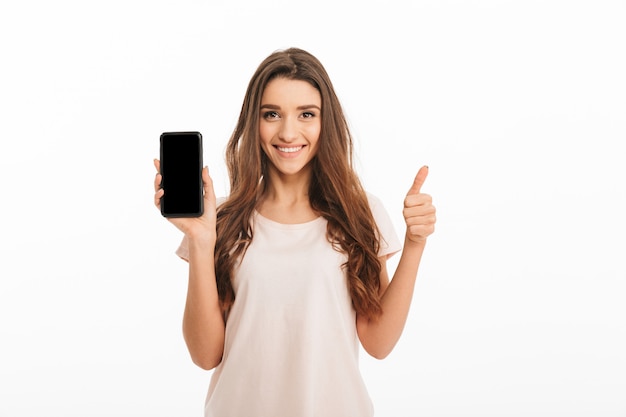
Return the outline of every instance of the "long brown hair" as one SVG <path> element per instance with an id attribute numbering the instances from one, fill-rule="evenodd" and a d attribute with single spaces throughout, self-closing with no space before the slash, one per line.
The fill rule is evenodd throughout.
<path id="1" fill-rule="evenodd" d="M 261 98 L 267 83 L 278 77 L 306 81 L 319 91 L 321 96 L 321 129 L 317 154 L 312 161 L 313 166 L 309 192 L 310 203 L 313 209 L 327 220 L 327 238 L 336 248 L 347 254 L 348 260 L 343 266 L 348 278 L 348 285 L 354 308 L 360 314 L 374 319 L 382 312 L 379 296 L 381 264 L 378 259 L 379 239 L 378 231 L 369 206 L 366 194 L 353 168 L 353 143 L 344 114 L 327 72 L 316 57 L 296 47 L 273 53 L 260 64 L 250 81 L 244 99 L 239 119 L 226 148 L 226 160 L 230 181 L 230 195 L 217 211 L 217 237 L 215 257 L 218 294 L 223 309 L 226 313 L 234 301 L 235 296 L 231 280 L 235 265 L 253 239 L 253 232 L 250 220 L 264 189 L 267 172 L 267 158 L 261 149 L 259 131 Z"/>

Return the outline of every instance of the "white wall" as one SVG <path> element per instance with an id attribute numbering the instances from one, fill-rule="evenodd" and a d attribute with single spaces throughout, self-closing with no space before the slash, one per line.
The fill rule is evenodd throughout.
<path id="1" fill-rule="evenodd" d="M 297 45 L 319 56 L 332 77 L 356 136 L 360 172 L 368 189 L 383 198 L 402 234 L 401 202 L 421 164 L 432 167 L 424 191 L 433 194 L 438 211 L 438 228 L 427 249 L 406 331 L 393 354 L 381 363 L 363 356 L 363 371 L 380 416 L 626 416 L 626 240 L 626 172 L 623 145 L 626 138 L 626 4 L 622 1 L 387 1 L 257 2 L 143 1 L 71 2 L 4 2 L 0 7 L 0 179 L 0 332 L 0 416 L 200 416 L 210 374 L 193 366 L 184 347 L 180 326 L 186 288 L 186 266 L 172 254 L 181 235 L 152 206 L 153 157 L 158 156 L 158 134 L 168 130 L 200 130 L 205 137 L 205 156 L 220 195 L 226 191 L 223 147 L 235 122 L 249 77 L 263 58 L 276 49 Z"/>

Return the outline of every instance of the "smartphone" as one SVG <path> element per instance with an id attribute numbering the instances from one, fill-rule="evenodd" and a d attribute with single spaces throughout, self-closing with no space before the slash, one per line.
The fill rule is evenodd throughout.
<path id="1" fill-rule="evenodd" d="M 192 131 L 188 132 L 163 132 L 160 137 L 160 171 L 162 178 L 161 185 L 165 193 L 161 199 L 161 212 L 164 217 L 198 217 L 202 215 L 203 211 L 202 154 L 203 156 L 202 137 L 200 132 Z"/>

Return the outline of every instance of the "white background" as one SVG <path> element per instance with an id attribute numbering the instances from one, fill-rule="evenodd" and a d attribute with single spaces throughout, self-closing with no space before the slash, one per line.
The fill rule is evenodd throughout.
<path id="1" fill-rule="evenodd" d="M 431 173 L 423 189 L 434 196 L 439 224 L 426 250 L 406 331 L 391 356 L 380 362 L 362 355 L 362 368 L 379 416 L 622 416 L 626 416 L 626 170 L 624 144 L 626 137 L 626 3 L 622 1 L 358 1 L 272 2 L 130 1 L 4 1 L 0 7 L 0 237 L 0 416 L 200 416 L 210 375 L 191 364 L 180 332 L 186 285 L 186 265 L 173 254 L 181 235 L 162 218 L 152 203 L 153 158 L 158 156 L 158 135 L 165 130 L 200 130 L 205 137 L 205 156 L 220 195 L 228 188 L 222 152 L 236 120 L 247 83 L 260 61 L 275 50 L 295 45 L 310 51 L 324 63 L 342 100 L 357 143 L 358 169 L 367 188 L 382 199 L 402 235 L 401 203 L 420 165 L 429 164 Z"/>

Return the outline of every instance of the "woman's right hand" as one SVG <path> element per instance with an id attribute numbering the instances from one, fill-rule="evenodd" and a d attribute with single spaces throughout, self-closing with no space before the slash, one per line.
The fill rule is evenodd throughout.
<path id="1" fill-rule="evenodd" d="M 202 216 L 198 217 L 182 218 L 176 218 L 168 217 L 167 219 L 186 235 L 189 239 L 205 239 L 214 244 L 216 239 L 216 200 L 212 180 L 208 172 L 208 168 L 204 167 L 202 171 L 203 187 L 204 192 L 203 201 L 204 207 Z M 157 171 L 154 182 L 154 187 L 155 191 L 154 198 L 154 203 L 159 210 L 164 191 L 161 187 L 162 177 L 160 173 L 160 161 L 154 158 L 154 165 Z"/>

